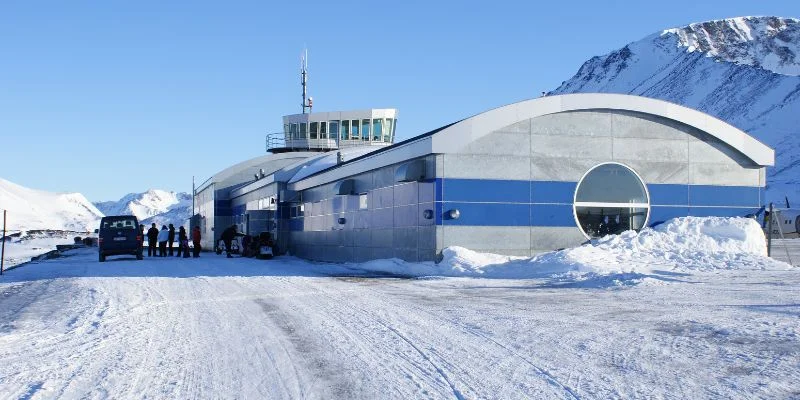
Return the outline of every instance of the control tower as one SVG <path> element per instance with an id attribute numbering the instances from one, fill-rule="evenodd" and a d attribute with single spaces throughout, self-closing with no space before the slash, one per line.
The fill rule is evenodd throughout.
<path id="1" fill-rule="evenodd" d="M 392 108 L 325 112 L 312 112 L 313 106 L 313 99 L 307 96 L 307 53 L 301 59 L 302 113 L 283 116 L 283 132 L 267 134 L 266 143 L 267 151 L 273 153 L 282 153 L 296 151 L 328 151 L 357 146 L 388 146 L 394 143 L 395 134 L 397 123 L 397 110 Z"/>

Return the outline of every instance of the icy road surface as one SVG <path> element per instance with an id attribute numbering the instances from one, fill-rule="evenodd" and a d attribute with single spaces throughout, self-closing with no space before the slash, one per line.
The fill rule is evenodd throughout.
<path id="1" fill-rule="evenodd" d="M 205 254 L 199 259 L 115 259 L 98 264 L 96 252 L 83 250 L 70 257 L 26 265 L 8 272 L 0 281 L 0 398 L 44 399 L 57 398 L 148 398 L 152 399 L 235 398 L 248 399 L 357 398 L 511 399 L 534 398 L 689 398 L 800 398 L 800 273 L 793 271 L 730 270 L 687 274 L 659 271 L 643 284 L 616 286 L 610 283 L 543 279 L 508 280 L 472 278 L 405 279 L 396 277 L 366 277 L 356 264 L 348 267 L 309 263 L 291 258 L 262 261 Z"/>

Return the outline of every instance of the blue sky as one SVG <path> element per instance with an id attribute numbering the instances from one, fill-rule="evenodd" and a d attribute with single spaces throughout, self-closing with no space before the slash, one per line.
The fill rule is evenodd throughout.
<path id="1" fill-rule="evenodd" d="M 0 177 L 37 190 L 83 192 L 91 201 L 116 200 L 128 193 L 154 188 L 190 192 L 193 174 L 199 182 L 230 165 L 265 153 L 264 134 L 281 130 L 281 115 L 300 112 L 299 57 L 303 47 L 309 48 L 309 92 L 314 98 L 315 111 L 392 107 L 399 108 L 398 139 L 404 139 L 491 108 L 537 96 L 570 78 L 588 58 L 606 53 L 661 30 L 700 21 L 747 15 L 798 16 L 797 1 L 581 1 L 539 2 L 498 0 L 489 2 L 433 1 L 372 2 L 324 1 L 291 2 L 247 1 L 213 2 L 99 1 L 13 1 L 0 3 Z"/>

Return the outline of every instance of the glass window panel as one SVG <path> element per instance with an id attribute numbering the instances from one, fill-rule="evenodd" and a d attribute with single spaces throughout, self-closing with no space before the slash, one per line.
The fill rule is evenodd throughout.
<path id="1" fill-rule="evenodd" d="M 373 141 L 381 141 L 382 134 L 383 130 L 382 128 L 383 124 L 383 119 L 373 119 Z"/>
<path id="2" fill-rule="evenodd" d="M 342 120 L 341 123 L 341 140 L 349 140 L 350 138 L 349 124 L 349 120 Z"/>
<path id="3" fill-rule="evenodd" d="M 588 173 L 580 183 L 577 190 L 576 199 L 577 202 L 627 203 L 647 203 L 647 195 L 644 186 L 638 177 L 629 169 L 624 166 L 617 164 L 604 164 L 595 168 Z"/>
<path id="4" fill-rule="evenodd" d="M 600 237 L 611 234 L 618 234 L 628 230 L 638 230 L 642 229 L 647 218 L 648 208 L 608 207 L 576 207 L 575 211 L 582 230 L 589 236 L 593 238 Z"/>
<path id="5" fill-rule="evenodd" d="M 290 124 L 284 124 L 284 134 L 290 133 L 291 131 L 291 129 Z"/>
<path id="6" fill-rule="evenodd" d="M 319 128 L 320 138 L 322 139 L 326 139 L 328 138 L 327 133 L 327 121 L 323 121 L 319 123 Z"/>
<path id="7" fill-rule="evenodd" d="M 352 120 L 351 123 L 351 138 L 354 139 L 359 139 L 360 137 L 360 129 L 359 131 L 360 121 L 358 120 Z"/>
<path id="8" fill-rule="evenodd" d="M 299 126 L 300 130 L 299 131 L 299 138 L 302 139 L 306 139 L 307 137 L 308 127 L 307 123 L 300 123 Z"/>
<path id="9" fill-rule="evenodd" d="M 318 137 L 318 122 L 311 122 L 310 125 L 309 137 L 312 139 L 317 139 Z"/>
<path id="10" fill-rule="evenodd" d="M 363 119 L 362 122 L 362 131 L 361 133 L 364 141 L 369 141 L 370 139 L 370 127 L 371 123 L 370 119 Z"/>
<path id="11" fill-rule="evenodd" d="M 292 135 L 292 139 L 298 139 L 299 137 L 298 129 L 298 124 L 294 123 L 291 127 Z"/>
<path id="12" fill-rule="evenodd" d="M 329 121 L 329 130 L 330 136 L 333 140 L 334 139 L 338 138 L 339 132 L 339 121 L 337 120 L 331 120 L 333 121 Z"/>
<path id="13" fill-rule="evenodd" d="M 384 137 L 384 141 L 388 142 L 392 142 L 391 138 L 394 120 L 391 118 L 387 118 L 386 121 L 386 134 Z"/>

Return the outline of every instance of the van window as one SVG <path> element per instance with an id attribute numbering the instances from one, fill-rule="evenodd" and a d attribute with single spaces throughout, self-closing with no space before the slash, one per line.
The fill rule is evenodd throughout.
<path id="1" fill-rule="evenodd" d="M 137 229 L 137 222 L 134 218 L 126 217 L 121 217 L 119 218 L 104 218 L 101 223 L 101 229 Z"/>

